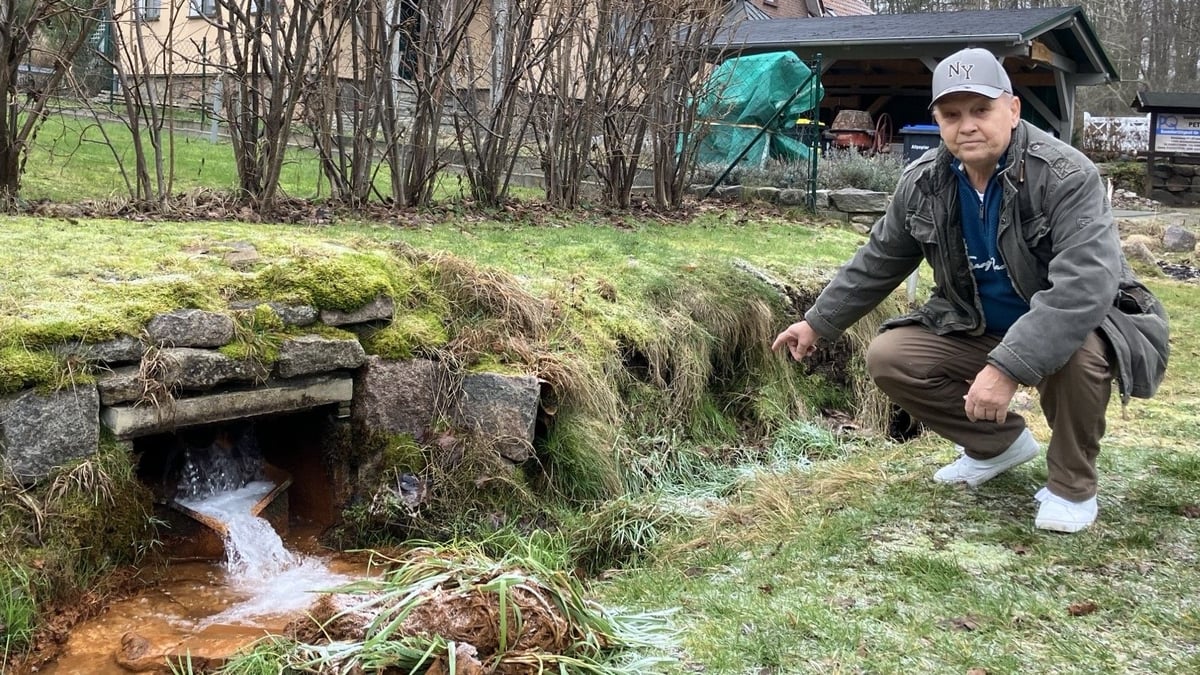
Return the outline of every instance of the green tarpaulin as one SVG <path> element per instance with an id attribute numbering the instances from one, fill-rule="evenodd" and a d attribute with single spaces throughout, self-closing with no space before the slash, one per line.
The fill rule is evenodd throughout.
<path id="1" fill-rule="evenodd" d="M 709 78 L 705 96 L 701 99 L 698 110 L 703 135 L 698 158 L 701 163 L 730 164 L 767 124 L 767 131 L 741 161 L 745 166 L 761 167 L 768 158 L 800 161 L 808 158 L 808 148 L 798 138 L 796 119 L 809 116 L 824 95 L 818 77 L 810 77 L 812 70 L 791 51 L 733 57 L 719 65 Z M 783 104 L 788 109 L 776 117 L 776 113 Z M 788 104 L 788 100 L 802 87 L 802 91 Z"/>

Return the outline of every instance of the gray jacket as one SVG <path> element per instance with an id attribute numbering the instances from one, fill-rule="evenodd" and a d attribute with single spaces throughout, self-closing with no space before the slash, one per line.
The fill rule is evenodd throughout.
<path id="1" fill-rule="evenodd" d="M 1122 399 L 1152 396 L 1164 374 L 1168 355 L 1167 318 L 1158 300 L 1134 278 L 1122 251 L 1106 193 L 1095 165 L 1075 149 L 1023 121 L 1015 128 L 1000 178 L 1003 191 L 997 242 L 1015 289 L 1031 308 L 1013 324 L 987 360 L 1021 384 L 1034 385 L 1063 366 L 1093 330 L 1100 329 L 1112 348 Z M 876 306 L 926 259 L 933 270 L 935 287 L 929 300 L 915 312 L 886 322 L 884 328 L 918 323 L 938 334 L 961 333 L 978 336 L 984 332 L 983 314 L 961 229 L 957 180 L 950 168 L 952 157 L 944 145 L 927 152 L 905 169 L 887 213 L 874 224 L 869 240 L 838 273 L 804 316 L 819 335 L 832 340 Z"/>

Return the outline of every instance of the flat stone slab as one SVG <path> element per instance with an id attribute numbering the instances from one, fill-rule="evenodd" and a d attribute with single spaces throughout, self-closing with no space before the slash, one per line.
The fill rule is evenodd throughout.
<path id="1" fill-rule="evenodd" d="M 105 407 L 100 409 L 100 421 L 120 440 L 159 433 L 171 432 L 183 427 L 209 424 L 269 414 L 302 410 L 351 401 L 353 394 L 353 376 L 347 373 L 343 375 L 328 375 L 294 379 L 283 382 L 272 382 L 260 387 L 175 400 L 172 404 L 160 407 L 127 405 Z"/>
<path id="2" fill-rule="evenodd" d="M 234 337 L 234 320 L 227 315 L 195 309 L 185 309 L 158 315 L 151 319 L 147 327 L 147 332 L 152 343 L 172 347 L 220 347 L 230 343 Z"/>
<path id="3" fill-rule="evenodd" d="M 283 341 L 279 348 L 279 356 L 275 366 L 277 375 L 284 378 L 342 369 L 352 369 L 362 365 L 366 357 L 363 347 L 356 339 L 332 339 L 316 335 L 303 335 Z"/>

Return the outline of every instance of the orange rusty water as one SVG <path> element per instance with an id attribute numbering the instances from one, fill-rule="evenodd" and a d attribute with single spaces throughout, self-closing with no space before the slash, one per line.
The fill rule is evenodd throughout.
<path id="1" fill-rule="evenodd" d="M 219 562 L 184 562 L 171 564 L 164 572 L 160 583 L 134 597 L 114 603 L 103 614 L 74 628 L 62 655 L 57 661 L 41 668 L 38 674 L 65 675 L 128 675 L 130 671 L 118 665 L 116 657 L 126 633 L 135 633 L 148 642 L 147 657 L 162 665 L 166 659 L 190 656 L 197 663 L 225 657 L 271 633 L 279 633 L 289 621 L 304 615 L 304 608 L 280 614 L 272 613 L 226 622 L 212 622 L 211 618 L 248 600 L 247 594 L 237 592 L 226 584 L 226 571 Z M 315 556 L 324 562 L 332 573 L 359 579 L 369 573 L 364 559 L 341 554 L 319 554 L 311 536 L 298 534 L 287 539 L 288 548 Z"/>

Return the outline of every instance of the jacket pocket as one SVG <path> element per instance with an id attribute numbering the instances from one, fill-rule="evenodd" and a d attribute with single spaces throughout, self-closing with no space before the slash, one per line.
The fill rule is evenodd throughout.
<path id="1" fill-rule="evenodd" d="M 1049 251 L 1051 242 L 1047 237 L 1051 230 L 1050 222 L 1042 213 L 1038 213 L 1022 223 L 1022 236 L 1025 242 L 1026 247 L 1037 254 L 1040 246 L 1044 246 L 1046 251 Z"/>
<path id="2" fill-rule="evenodd" d="M 928 249 L 931 245 L 936 244 L 936 239 L 937 235 L 933 220 L 931 216 L 925 213 L 918 212 L 916 213 L 910 213 L 908 217 L 908 225 L 911 236 L 916 240 L 922 244 L 923 248 Z"/>
<path id="3" fill-rule="evenodd" d="M 1169 359 L 1169 324 L 1167 315 L 1161 303 L 1145 286 L 1136 282 L 1120 290 L 1112 308 L 1108 313 L 1103 327 L 1112 329 L 1105 331 L 1118 359 L 1121 377 L 1122 395 L 1140 398 L 1150 398 L 1155 394 L 1164 377 Z"/>

